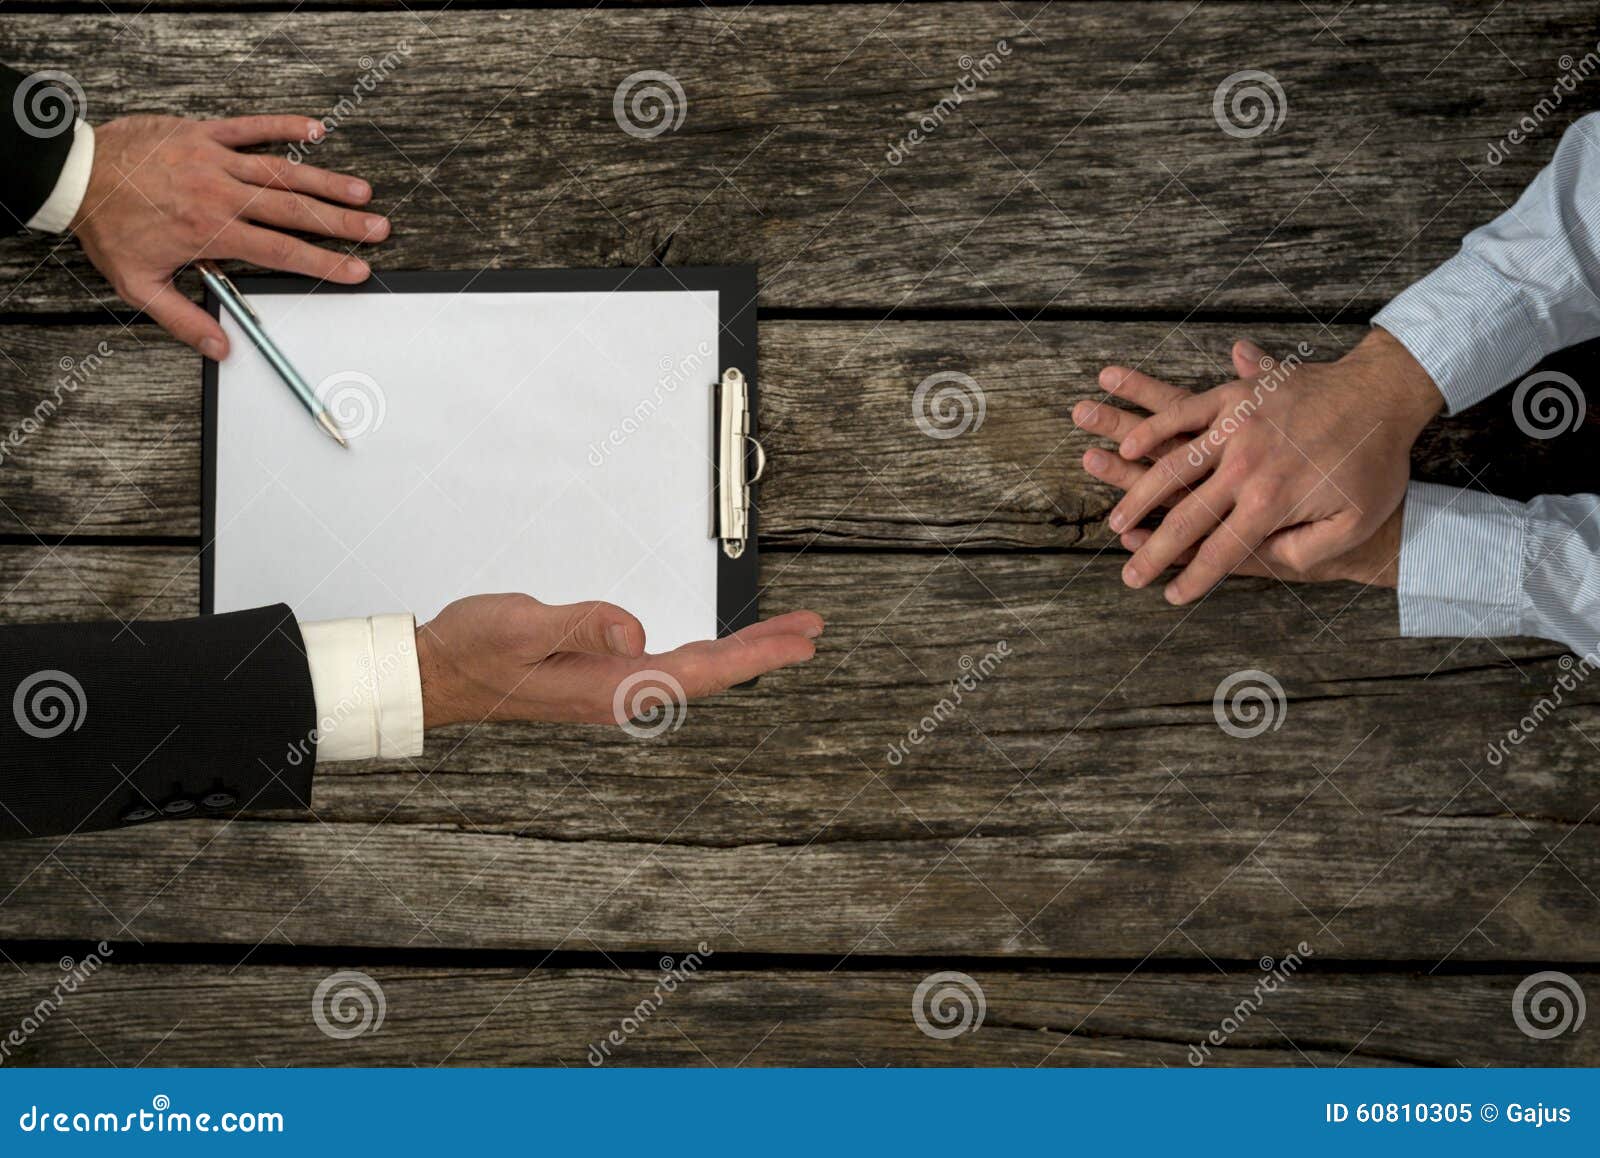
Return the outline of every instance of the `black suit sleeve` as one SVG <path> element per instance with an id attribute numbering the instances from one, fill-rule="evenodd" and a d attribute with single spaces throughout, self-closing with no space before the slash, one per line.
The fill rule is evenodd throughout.
<path id="1" fill-rule="evenodd" d="M 0 231 L 13 232 L 21 231 L 54 189 L 73 142 L 76 108 L 72 96 L 59 86 L 40 82 L 35 73 L 28 76 L 0 63 L 0 159 Z"/>
<path id="2" fill-rule="evenodd" d="M 305 808 L 310 804 L 316 710 L 309 669 L 298 624 L 287 605 L 167 623 L 98 623 L 0 627 L 0 838 L 55 835 L 250 808 Z"/>

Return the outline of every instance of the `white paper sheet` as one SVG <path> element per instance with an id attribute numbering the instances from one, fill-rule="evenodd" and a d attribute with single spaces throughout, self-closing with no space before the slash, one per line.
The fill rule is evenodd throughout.
<path id="1" fill-rule="evenodd" d="M 230 318 L 223 318 L 232 349 L 219 370 L 214 609 L 220 612 L 287 601 L 302 621 L 410 610 L 421 624 L 453 599 L 476 593 L 520 590 L 552 604 L 602 598 L 639 616 L 652 652 L 716 635 L 717 544 L 710 536 L 712 411 L 719 329 L 716 291 L 604 293 L 255 294 L 251 298 L 265 328 L 334 411 L 352 444 L 342 450 L 315 423 Z"/>

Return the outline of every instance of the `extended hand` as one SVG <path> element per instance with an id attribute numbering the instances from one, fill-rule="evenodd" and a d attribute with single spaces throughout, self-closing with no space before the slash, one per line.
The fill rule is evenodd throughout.
<path id="1" fill-rule="evenodd" d="M 1193 601 L 1231 572 L 1277 572 L 1287 577 L 1318 577 L 1319 568 L 1358 549 L 1390 522 L 1405 492 L 1411 446 L 1426 423 L 1442 407 L 1442 398 L 1424 370 L 1392 335 L 1377 329 L 1337 363 L 1275 366 L 1260 348 L 1242 341 L 1232 349 L 1238 380 L 1194 395 L 1125 368 L 1107 367 L 1100 375 L 1101 388 L 1151 410 L 1151 417 L 1130 427 L 1110 407 L 1081 403 L 1074 417 L 1081 427 L 1119 439 L 1119 463 L 1085 456 L 1089 472 L 1128 491 L 1108 520 L 1114 532 L 1127 533 L 1157 506 L 1172 505 L 1156 531 L 1124 540 L 1135 552 L 1122 573 L 1129 586 L 1143 587 L 1175 563 L 1188 563 L 1166 587 L 1164 596 L 1175 605 Z"/>
<path id="2" fill-rule="evenodd" d="M 1403 506 L 1396 506 L 1371 534 L 1334 555 L 1304 563 L 1284 547 L 1300 528 L 1269 536 L 1230 569 L 1235 574 L 1276 577 L 1288 581 L 1312 582 L 1342 580 L 1392 587 L 1397 585 Z M 1145 410 L 1158 415 L 1196 396 L 1136 371 L 1109 368 L 1100 375 L 1103 387 L 1109 392 L 1144 409 L 1137 412 L 1098 402 L 1080 402 L 1073 411 L 1074 422 L 1080 427 L 1121 445 L 1146 422 Z M 1083 465 L 1091 475 L 1130 494 L 1161 467 L 1132 462 L 1111 451 L 1093 448 L 1084 455 Z M 1135 554 L 1145 549 L 1160 532 L 1134 526 L 1120 534 L 1121 545 Z M 1173 452 L 1184 452 L 1185 442 L 1169 441 L 1153 449 L 1150 457 L 1157 462 Z M 1198 551 L 1188 546 L 1163 565 L 1190 566 Z"/>
<path id="3" fill-rule="evenodd" d="M 644 629 L 635 617 L 612 604 L 593 602 L 554 606 L 520 594 L 479 595 L 454 602 L 416 632 L 426 728 L 464 721 L 529 720 L 624 724 L 638 701 L 659 709 L 670 701 L 709 695 L 773 670 L 812 659 L 824 623 L 816 613 L 798 610 L 755 624 L 719 640 L 695 642 L 663 654 L 646 655 Z"/>
<path id="4" fill-rule="evenodd" d="M 262 266 L 346 284 L 362 282 L 370 272 L 365 262 L 297 239 L 280 230 L 295 230 L 353 242 L 382 240 L 390 229 L 385 217 L 341 208 L 336 203 L 359 206 L 371 199 L 367 182 L 275 156 L 238 153 L 236 148 L 273 141 L 315 141 L 324 134 L 320 122 L 299 116 L 250 116 L 209 122 L 140 114 L 96 127 L 94 158 L 87 190 L 71 228 L 88 256 L 124 301 L 142 310 L 174 336 L 217 361 L 226 356 L 227 342 L 220 324 L 171 285 L 176 270 L 201 257 L 242 259 Z"/>

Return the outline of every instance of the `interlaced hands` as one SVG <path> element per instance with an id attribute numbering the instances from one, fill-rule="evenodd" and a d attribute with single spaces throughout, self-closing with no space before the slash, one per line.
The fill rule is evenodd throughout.
<path id="1" fill-rule="evenodd" d="M 1072 413 L 1077 426 L 1115 442 L 1116 451 L 1089 450 L 1082 461 L 1089 474 L 1125 492 L 1107 520 L 1132 555 L 1122 573 L 1130 587 L 1143 588 L 1174 566 L 1179 572 L 1164 587 L 1167 601 L 1182 605 L 1200 597 L 1229 574 L 1270 575 L 1293 581 L 1347 580 L 1394 585 L 1411 446 L 1443 401 L 1433 382 L 1398 341 L 1377 328 L 1356 348 L 1334 363 L 1279 362 L 1249 340 L 1236 343 L 1231 353 L 1237 379 L 1203 392 L 1192 393 L 1130 368 L 1109 365 L 1098 376 L 1101 389 L 1137 410 L 1098 401 L 1079 403 Z M 1164 511 L 1154 529 L 1138 525 L 1157 510 Z"/>

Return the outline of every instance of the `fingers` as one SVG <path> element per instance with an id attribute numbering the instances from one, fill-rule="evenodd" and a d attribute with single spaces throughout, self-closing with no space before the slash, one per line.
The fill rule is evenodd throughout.
<path id="1" fill-rule="evenodd" d="M 1222 403 L 1215 390 L 1185 397 L 1152 414 L 1122 441 L 1118 451 L 1126 458 L 1135 459 L 1147 457 L 1155 447 L 1186 432 L 1203 430 L 1210 425 Z"/>
<path id="2" fill-rule="evenodd" d="M 356 212 L 338 207 L 305 195 L 266 188 L 254 188 L 241 215 L 257 222 L 357 242 L 374 242 L 383 240 L 389 233 L 389 222 L 380 215 Z"/>
<path id="3" fill-rule="evenodd" d="M 1270 369 L 1273 363 L 1271 357 L 1266 351 L 1249 339 L 1239 339 L 1232 348 L 1231 355 L 1236 374 L 1241 378 L 1246 379 L 1256 378 Z"/>
<path id="4" fill-rule="evenodd" d="M 1197 480 L 1211 467 L 1202 456 L 1197 460 L 1190 449 L 1178 449 L 1160 458 L 1132 485 L 1110 514 L 1108 524 L 1113 531 L 1119 533 L 1135 526 L 1153 509 L 1169 499 L 1173 494 Z"/>
<path id="5" fill-rule="evenodd" d="M 175 288 L 169 281 L 129 294 L 126 299 L 132 305 L 142 310 L 154 321 L 180 341 L 196 349 L 209 358 L 219 361 L 227 356 L 228 342 L 218 321 Z"/>
<path id="6" fill-rule="evenodd" d="M 719 640 L 693 643 L 654 658 L 653 664 L 678 680 L 688 697 L 695 698 L 710 695 L 782 667 L 811 660 L 815 653 L 815 644 L 805 631 L 814 627 L 820 631 L 821 620 L 812 613 L 803 612 L 756 624 Z M 774 631 L 773 624 L 779 624 L 782 630 Z"/>
<path id="7" fill-rule="evenodd" d="M 327 250 L 276 231 L 238 223 L 219 235 L 216 255 L 246 260 L 267 268 L 301 274 L 322 280 L 345 284 L 356 284 L 366 279 L 370 273 L 367 263 L 357 258 Z"/>
<path id="8" fill-rule="evenodd" d="M 229 174 L 239 181 L 259 186 L 309 194 L 324 200 L 358 206 L 366 204 L 372 197 L 372 187 L 365 180 L 346 174 L 337 173 L 306 164 L 296 164 L 283 157 L 261 154 L 229 153 L 224 165 Z"/>
<path id="9" fill-rule="evenodd" d="M 1075 425 L 1084 430 L 1120 444 L 1125 437 L 1143 421 L 1143 416 L 1103 401 L 1088 400 L 1077 403 L 1072 414 Z M 1156 448 L 1149 458 L 1158 458 L 1179 448 L 1182 444 L 1174 439 Z"/>
<path id="10" fill-rule="evenodd" d="M 1117 366 L 1107 366 L 1099 373 L 1098 382 L 1102 389 L 1117 397 L 1126 399 L 1151 412 L 1156 412 L 1190 396 L 1190 392 L 1133 369 Z"/>
<path id="11" fill-rule="evenodd" d="M 548 652 L 583 652 L 627 658 L 638 658 L 644 654 L 645 633 L 642 625 L 636 617 L 616 605 L 599 601 L 589 601 L 566 605 L 552 605 L 542 608 L 550 623 Z"/>
<path id="12" fill-rule="evenodd" d="M 295 115 L 252 115 L 202 122 L 216 141 L 231 148 L 235 148 L 277 141 L 318 141 L 326 134 L 319 120 Z"/>
<path id="13" fill-rule="evenodd" d="M 1126 491 L 1148 472 L 1148 467 L 1123 459 L 1119 455 L 1098 448 L 1087 451 L 1082 459 L 1084 468 L 1090 475 L 1116 488 Z"/>
<path id="14" fill-rule="evenodd" d="M 745 642 L 777 635 L 803 635 L 810 639 L 816 639 L 822 634 L 825 624 L 820 615 L 807 609 L 787 613 L 755 623 L 733 634 Z"/>
<path id="15" fill-rule="evenodd" d="M 1202 596 L 1229 574 L 1239 570 L 1262 550 L 1263 545 L 1278 528 L 1278 516 L 1247 500 L 1244 504 L 1236 506 L 1224 523 L 1201 544 L 1193 560 L 1165 587 L 1164 596 L 1173 605 L 1182 605 Z"/>
<path id="16" fill-rule="evenodd" d="M 1213 479 L 1177 504 L 1164 518 L 1144 545 L 1125 565 L 1122 572 L 1123 581 L 1130 587 L 1141 588 L 1153 580 L 1184 552 L 1219 525 L 1230 510 L 1230 497 L 1220 482 Z"/>

